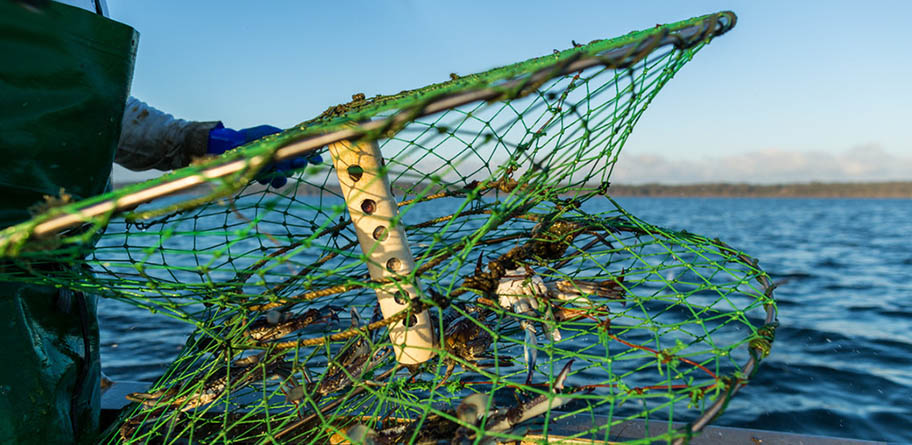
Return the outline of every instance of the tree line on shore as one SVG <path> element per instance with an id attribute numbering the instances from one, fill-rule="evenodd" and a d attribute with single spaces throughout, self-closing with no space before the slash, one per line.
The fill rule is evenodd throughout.
<path id="1" fill-rule="evenodd" d="M 636 185 L 611 184 L 609 194 L 613 196 L 690 197 L 809 197 L 832 198 L 912 198 L 912 181 L 895 181 L 893 182 L 878 182 L 852 183 L 820 182 L 777 184 L 715 183 L 670 185 L 657 183 Z"/>

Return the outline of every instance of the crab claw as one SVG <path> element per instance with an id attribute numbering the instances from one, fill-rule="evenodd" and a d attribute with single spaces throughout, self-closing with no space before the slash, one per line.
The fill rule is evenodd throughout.
<path id="1" fill-rule="evenodd" d="M 271 310 L 266 313 L 266 317 L 267 323 L 271 325 L 275 325 L 282 321 L 283 317 L 282 312 L 275 310 Z"/>
<path id="2" fill-rule="evenodd" d="M 572 358 L 564 367 L 558 375 L 554 385 L 554 389 L 559 391 L 564 389 L 564 384 L 569 374 L 569 372 L 574 361 Z"/>
<path id="3" fill-rule="evenodd" d="M 516 425 L 564 405 L 573 399 L 568 397 L 559 395 L 564 388 L 564 384 L 568 376 L 573 360 L 570 360 L 564 367 L 555 379 L 553 387 L 553 393 L 549 395 L 541 395 L 533 399 L 515 406 L 502 415 L 498 416 L 485 426 L 489 431 L 500 432 L 511 431 Z"/>
<path id="4" fill-rule="evenodd" d="M 351 320 L 351 327 L 353 328 L 357 328 L 363 323 L 361 318 L 360 315 L 355 307 L 350 308 Z"/>
<path id="5" fill-rule="evenodd" d="M 460 404 L 456 409 L 456 414 L 460 421 L 474 425 L 482 418 L 486 415 L 490 398 L 486 394 L 476 393 L 464 398 Z"/>
<path id="6" fill-rule="evenodd" d="M 357 423 L 349 428 L 345 433 L 353 444 L 373 445 L 377 444 L 376 438 L 377 434 L 376 432 L 365 425 L 360 423 Z"/>
<path id="7" fill-rule="evenodd" d="M 125 397 L 128 401 L 145 403 L 144 402 L 148 401 L 154 401 L 159 399 L 166 395 L 171 391 L 167 389 L 163 389 L 155 392 L 149 393 L 144 393 L 138 392 L 132 393 L 128 393 Z"/>
<path id="8" fill-rule="evenodd" d="M 447 380 L 451 377 L 456 365 L 456 363 L 452 361 L 447 362 L 447 367 L 445 373 L 439 382 L 435 385 L 433 389 L 435 390 L 439 388 L 445 384 Z"/>
<path id="9" fill-rule="evenodd" d="M 476 275 L 480 275 L 483 274 L 483 268 L 482 264 L 483 258 L 482 254 L 479 254 L 476 265 L 475 272 Z"/>
<path id="10" fill-rule="evenodd" d="M 327 305 L 322 309 L 327 313 L 325 317 L 330 321 L 339 323 L 341 321 L 338 315 L 338 313 L 343 311 L 344 309 L 340 307 L 332 305 Z"/>
<path id="11" fill-rule="evenodd" d="M 265 357 L 265 351 L 252 355 L 239 358 L 231 363 L 232 365 L 241 367 L 254 365 L 262 362 Z"/>
<path id="12" fill-rule="evenodd" d="M 616 281 L 612 280 L 598 281 L 572 280 L 563 280 L 548 284 L 548 288 L 552 296 L 557 299 L 564 301 L 573 301 L 590 305 L 595 304 L 586 295 L 596 296 L 604 299 L 623 300 L 624 296 L 626 292 L 623 286 L 623 276 Z"/>
<path id="13" fill-rule="evenodd" d="M 520 314 L 535 315 L 539 307 L 538 300 L 534 297 L 537 295 L 543 295 L 547 292 L 547 288 L 544 283 L 541 277 L 537 275 L 526 275 L 525 271 L 519 269 L 507 271 L 507 275 L 502 278 L 497 287 L 496 292 L 498 296 L 498 302 L 501 307 L 511 309 Z"/>
<path id="14" fill-rule="evenodd" d="M 307 367 L 302 367 L 301 370 L 303 376 L 305 381 L 309 384 L 313 384 L 313 381 L 309 373 L 306 368 Z"/>
<path id="15" fill-rule="evenodd" d="M 306 391 L 306 387 L 303 385 L 297 385 L 292 387 L 287 391 L 286 396 L 286 401 L 290 403 L 295 403 L 300 401 L 305 398 Z"/>
<path id="16" fill-rule="evenodd" d="M 511 270 L 502 278 L 497 287 L 498 303 L 501 307 L 509 309 L 516 313 L 532 317 L 539 317 L 542 309 L 538 297 L 548 295 L 550 291 L 548 286 L 539 275 L 535 274 L 530 268 L 526 267 L 526 270 L 520 269 Z M 541 321 L 542 329 L 551 341 L 560 341 L 562 337 L 560 331 L 547 321 Z M 547 319 L 553 319 L 551 312 L 548 308 L 543 315 Z"/>
<path id="17" fill-rule="evenodd" d="M 524 360 L 527 366 L 527 376 L 525 384 L 531 384 L 533 373 L 537 359 L 537 355 L 538 351 L 537 346 L 537 337 L 534 328 L 530 322 L 523 320 L 521 324 L 525 332 L 525 340 L 523 346 L 524 356 Z"/>
<path id="18" fill-rule="evenodd" d="M 475 393 L 464 398 L 456 409 L 456 417 L 462 422 L 473 426 L 477 425 L 478 421 L 488 415 L 488 406 L 491 398 L 485 394 Z M 455 433 L 451 443 L 457 444 L 468 443 L 475 443 L 470 439 L 475 435 L 472 430 L 463 425 L 458 428 Z M 480 443 L 488 443 L 484 441 Z"/>

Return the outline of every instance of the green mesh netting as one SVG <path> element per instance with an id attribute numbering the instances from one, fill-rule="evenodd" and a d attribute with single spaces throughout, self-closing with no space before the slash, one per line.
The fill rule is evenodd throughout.
<path id="1" fill-rule="evenodd" d="M 185 321 L 196 327 L 179 356 L 147 393 L 135 394 L 107 441 L 168 443 L 343 443 L 348 439 L 366 443 L 487 443 L 512 440 L 541 441 L 573 438 L 638 442 L 685 441 L 720 413 L 768 352 L 774 335 L 775 308 L 769 279 L 750 257 L 716 239 L 655 227 L 629 214 L 610 197 L 609 177 L 623 143 L 654 96 L 707 42 L 734 26 L 735 15 L 726 11 L 592 43 L 547 56 L 391 96 L 358 96 L 295 128 L 157 179 L 79 203 L 58 205 L 26 223 L 2 231 L 3 280 L 41 283 L 95 293 Z M 385 159 L 378 175 L 388 177 L 400 211 L 385 229 L 402 228 L 415 259 L 415 269 L 403 274 L 379 252 L 388 232 L 374 231 L 375 248 L 362 250 L 326 146 L 378 145 Z M 389 330 L 416 326 L 418 316 L 429 317 L 432 359 L 420 364 L 399 364 Z M 328 161 L 296 172 L 287 186 L 274 190 L 249 181 L 271 161 L 319 153 Z M 404 310 L 385 317 L 378 312 L 378 291 L 392 293 Z M 368 264 L 390 271 L 384 279 L 371 279 Z M 342 174 L 357 180 L 366 171 L 355 165 Z M 649 434 L 632 437 L 627 433 L 648 422 Z"/>

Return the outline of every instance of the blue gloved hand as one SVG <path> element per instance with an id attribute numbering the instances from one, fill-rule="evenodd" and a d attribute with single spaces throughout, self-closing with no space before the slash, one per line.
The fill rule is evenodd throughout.
<path id="1" fill-rule="evenodd" d="M 274 133 L 283 131 L 275 126 L 264 125 L 238 130 L 229 129 L 220 123 L 215 127 L 211 129 L 209 135 L 207 153 L 218 155 L 231 149 Z M 267 165 L 255 179 L 261 184 L 269 184 L 276 188 L 284 186 L 287 182 L 287 177 L 291 175 L 293 171 L 304 167 L 309 163 L 314 165 L 322 163 L 322 158 L 318 153 L 307 158 L 299 157 Z"/>

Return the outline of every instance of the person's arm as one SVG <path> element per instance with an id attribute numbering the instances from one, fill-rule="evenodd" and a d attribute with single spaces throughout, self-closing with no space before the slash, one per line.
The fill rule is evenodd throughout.
<path id="1" fill-rule="evenodd" d="M 115 162 L 131 170 L 137 171 L 153 169 L 172 170 L 187 166 L 196 158 L 208 155 L 218 155 L 244 144 L 281 131 L 278 127 L 264 125 L 236 130 L 224 127 L 220 121 L 202 122 L 181 120 L 154 108 L 131 96 L 126 105 L 118 148 L 115 155 Z M 301 157 L 269 164 L 257 175 L 256 180 L 262 184 L 269 184 L 276 188 L 284 186 L 292 173 L 310 164 L 318 164 L 322 162 L 320 155 L 314 154 L 307 157 Z"/>
<path id="2" fill-rule="evenodd" d="M 217 121 L 207 122 L 188 121 L 175 118 L 171 115 L 156 109 L 131 96 L 125 108 L 119 145 L 115 157 L 115 162 L 131 170 L 137 171 L 153 169 L 164 170 L 171 170 L 187 166 L 195 158 L 205 156 L 208 148 L 210 131 L 221 123 Z"/>

